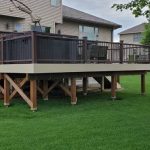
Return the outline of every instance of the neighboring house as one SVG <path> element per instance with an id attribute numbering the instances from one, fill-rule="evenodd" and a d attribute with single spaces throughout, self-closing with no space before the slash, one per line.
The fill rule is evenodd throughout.
<path id="1" fill-rule="evenodd" d="M 113 41 L 113 33 L 114 29 L 120 28 L 121 26 L 117 24 L 89 14 L 80 11 L 69 7 L 65 6 L 62 5 L 62 0 L 24 0 L 23 2 L 28 6 L 30 7 L 34 14 L 42 18 L 41 23 L 43 31 L 45 31 L 47 27 L 51 27 L 51 33 L 67 34 L 68 35 L 78 36 L 79 38 L 88 37 L 89 40 L 94 40 L 109 41 L 109 42 Z M 32 30 L 33 25 L 31 21 L 31 19 L 27 14 L 23 13 L 18 10 L 15 9 L 11 3 L 10 0 L 0 0 L 0 32 L 9 32 L 18 31 L 16 32 Z"/>
<path id="2" fill-rule="evenodd" d="M 120 35 L 120 40 L 122 40 L 126 43 L 136 44 L 140 44 L 142 38 L 142 34 L 144 31 L 146 23 L 141 23 L 143 24 L 138 25 L 126 30 L 121 32 Z"/>

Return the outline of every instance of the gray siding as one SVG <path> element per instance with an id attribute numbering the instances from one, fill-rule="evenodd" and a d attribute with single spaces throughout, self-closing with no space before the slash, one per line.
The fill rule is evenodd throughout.
<path id="1" fill-rule="evenodd" d="M 122 34 L 124 35 L 120 35 L 120 40 L 123 40 L 125 42 L 123 43 L 136 44 L 140 44 L 140 42 L 134 42 L 133 38 L 134 40 L 134 34 Z"/>
<path id="2" fill-rule="evenodd" d="M 61 30 L 61 33 L 64 34 L 76 36 L 79 36 L 79 25 L 81 24 L 69 21 L 64 21 L 63 24 L 60 24 L 56 26 L 56 32 L 57 34 L 58 30 Z M 111 35 L 112 37 L 111 33 L 112 35 L 111 30 L 112 30 L 111 28 L 103 27 L 99 27 L 99 36 L 97 40 L 102 41 L 106 41 L 111 42 Z"/>
<path id="3" fill-rule="evenodd" d="M 4 17 L 0 17 L 0 31 L 10 32 L 15 30 L 15 22 L 13 18 Z M 8 23 L 8 27 L 7 29 L 7 25 Z"/>
<path id="4" fill-rule="evenodd" d="M 52 7 L 50 4 L 50 0 L 24 0 L 24 3 L 28 6 L 30 7 L 33 12 L 33 13 L 42 18 L 41 23 L 42 26 L 47 26 L 52 28 L 51 31 L 54 32 L 55 32 L 55 23 L 62 23 L 62 5 L 59 7 Z M 25 20 L 20 22 L 23 26 L 23 31 L 31 30 L 30 29 L 30 28 L 32 24 L 31 19 L 28 15 L 17 10 L 16 10 L 10 2 L 11 1 L 4 0 L 0 0 L 0 15 L 16 17 L 23 18 L 25 18 Z M 13 12 L 10 12 L 10 7 L 12 11 L 13 9 Z"/>

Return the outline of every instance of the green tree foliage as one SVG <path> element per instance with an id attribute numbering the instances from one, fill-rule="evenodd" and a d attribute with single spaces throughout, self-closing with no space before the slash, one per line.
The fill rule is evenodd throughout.
<path id="1" fill-rule="evenodd" d="M 122 11 L 126 9 L 131 11 L 135 17 L 144 16 L 146 17 L 149 22 L 150 20 L 150 0 L 132 0 L 132 1 L 126 4 L 115 4 L 111 7 L 114 8 L 116 8 L 117 12 L 118 10 Z"/>
<path id="2" fill-rule="evenodd" d="M 142 39 L 141 43 L 146 45 L 150 45 L 150 24 L 146 24 L 145 27 L 145 32 L 143 34 L 143 39 Z"/>
<path id="3" fill-rule="evenodd" d="M 147 21 L 148 19 L 149 25 L 148 23 L 145 27 L 145 31 L 143 35 L 143 38 L 141 42 L 143 44 L 150 45 L 150 4 L 150 0 L 132 0 L 131 2 L 124 4 L 115 4 L 111 7 L 114 8 L 118 11 L 119 10 L 121 11 L 126 10 L 130 10 L 135 17 L 143 16 L 146 17 Z"/>

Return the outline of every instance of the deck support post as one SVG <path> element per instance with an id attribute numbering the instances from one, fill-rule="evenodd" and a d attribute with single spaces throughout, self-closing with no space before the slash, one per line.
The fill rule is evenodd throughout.
<path id="1" fill-rule="evenodd" d="M 4 77 L 4 106 L 9 106 L 10 105 L 9 96 L 9 88 L 10 86 L 8 81 L 6 77 Z"/>
<path id="2" fill-rule="evenodd" d="M 112 100 L 115 100 L 116 98 L 116 83 L 117 85 L 116 79 L 116 75 L 112 75 L 111 78 L 111 96 Z"/>
<path id="3" fill-rule="evenodd" d="M 48 91 L 48 80 L 43 80 L 43 89 L 44 93 Z M 48 100 L 48 92 L 46 96 L 44 96 L 44 95 L 43 93 L 43 98 L 44 100 Z"/>
<path id="4" fill-rule="evenodd" d="M 145 74 L 141 74 L 141 94 L 144 95 L 145 95 L 145 90 L 146 92 L 145 87 Z"/>
<path id="5" fill-rule="evenodd" d="M 37 84 L 36 80 L 30 80 L 30 99 L 32 103 L 31 109 L 32 111 L 36 111 L 37 109 Z"/>
<path id="6" fill-rule="evenodd" d="M 69 78 L 64 78 L 64 83 L 65 87 L 69 88 Z M 67 93 L 65 91 L 65 96 L 67 96 Z"/>
<path id="7" fill-rule="evenodd" d="M 88 82 L 88 77 L 83 77 L 83 95 L 86 96 L 87 94 Z"/>
<path id="8" fill-rule="evenodd" d="M 76 91 L 77 93 L 76 88 L 76 79 L 75 78 L 71 78 L 71 103 L 72 105 L 76 105 L 77 104 L 77 100 Z"/>
<path id="9" fill-rule="evenodd" d="M 103 92 L 105 89 L 105 76 L 102 76 L 101 88 L 101 92 Z"/>

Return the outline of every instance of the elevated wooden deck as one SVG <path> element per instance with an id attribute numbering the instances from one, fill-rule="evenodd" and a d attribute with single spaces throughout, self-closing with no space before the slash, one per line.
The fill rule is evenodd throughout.
<path id="1" fill-rule="evenodd" d="M 111 95 L 112 99 L 116 99 L 116 85 L 119 75 L 129 75 L 136 74 L 141 75 L 141 93 L 145 95 L 145 75 L 150 69 L 150 46 L 138 45 L 126 44 L 122 42 L 118 43 L 105 42 L 95 41 L 89 41 L 85 38 L 82 40 L 77 39 L 79 38 L 64 35 L 46 34 L 39 33 L 33 32 L 28 32 L 24 33 L 18 33 L 6 35 L 0 38 L 0 80 L 1 78 L 0 90 L 4 96 L 4 105 L 9 107 L 11 100 L 15 97 L 17 93 L 25 100 L 32 110 L 37 110 L 37 92 L 40 93 L 43 99 L 48 99 L 48 95 L 55 87 L 59 87 L 63 90 L 65 94 L 71 97 L 71 103 L 76 105 L 77 101 L 76 78 L 83 78 L 83 92 L 85 96 L 87 93 L 87 88 L 88 84 L 87 77 L 96 77 L 97 81 L 101 84 L 101 87 L 103 87 L 103 76 L 111 76 Z M 30 92 L 26 92 L 24 89 L 24 85 L 28 85 Z M 71 86 L 67 85 L 70 79 Z M 26 93 L 30 93 L 29 95 Z"/>

